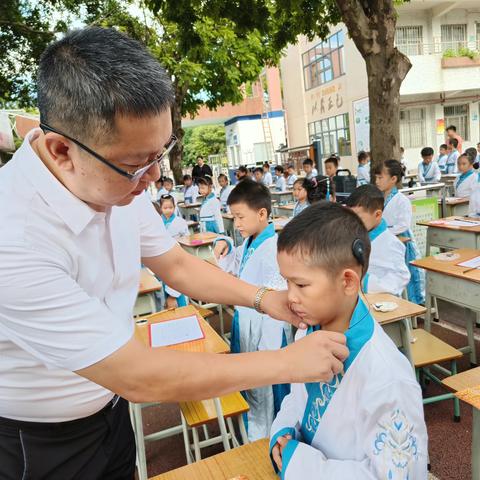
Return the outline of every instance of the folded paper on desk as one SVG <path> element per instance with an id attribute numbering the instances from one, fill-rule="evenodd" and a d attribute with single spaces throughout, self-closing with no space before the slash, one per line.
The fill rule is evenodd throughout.
<path id="1" fill-rule="evenodd" d="M 444 222 L 444 225 L 460 227 L 476 227 L 480 226 L 480 222 L 478 222 L 471 220 L 449 220 Z"/>
<path id="2" fill-rule="evenodd" d="M 168 346 L 203 339 L 204 335 L 198 319 L 196 315 L 193 315 L 182 318 L 155 323 L 149 325 L 149 331 L 150 347 L 157 347 Z"/>
<path id="3" fill-rule="evenodd" d="M 480 256 L 476 256 L 478 257 L 475 257 L 466 261 L 458 263 L 457 265 L 463 267 L 472 268 L 470 269 L 480 268 Z"/>

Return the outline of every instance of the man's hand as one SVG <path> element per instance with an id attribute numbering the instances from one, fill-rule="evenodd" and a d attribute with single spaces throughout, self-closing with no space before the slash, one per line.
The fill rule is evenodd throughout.
<path id="1" fill-rule="evenodd" d="M 214 255 L 217 260 L 226 256 L 228 252 L 229 248 L 229 245 L 227 241 L 223 240 L 220 240 L 216 242 L 214 249 Z"/>
<path id="2" fill-rule="evenodd" d="M 286 357 L 284 365 L 288 369 L 291 379 L 289 383 L 297 383 L 328 382 L 332 380 L 333 376 L 343 371 L 343 363 L 348 356 L 349 352 L 346 346 L 346 339 L 344 335 L 336 332 L 320 331 L 316 331 L 281 350 Z"/>
<path id="3" fill-rule="evenodd" d="M 282 459 L 283 451 L 288 442 L 288 441 L 292 439 L 292 435 L 286 435 L 284 436 L 278 437 L 276 445 L 273 447 L 272 452 L 272 457 L 276 464 L 279 471 L 282 471 Z"/>
<path id="4" fill-rule="evenodd" d="M 261 310 L 273 318 L 285 321 L 301 329 L 306 329 L 307 325 L 303 322 L 301 318 L 294 313 L 290 308 L 290 304 L 288 300 L 287 291 L 269 291 L 263 296 L 261 303 Z"/>

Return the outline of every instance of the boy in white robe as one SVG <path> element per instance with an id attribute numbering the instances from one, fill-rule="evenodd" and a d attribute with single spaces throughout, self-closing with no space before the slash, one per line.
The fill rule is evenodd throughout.
<path id="1" fill-rule="evenodd" d="M 371 315 L 369 307 L 358 294 L 362 277 L 368 266 L 370 243 L 366 229 L 357 215 L 335 203 L 318 203 L 293 219 L 284 228 L 278 240 L 278 258 L 281 274 L 288 280 L 288 293 L 292 308 L 310 327 L 306 330 L 299 330 L 296 335 L 298 339 L 318 329 L 345 333 L 350 354 L 344 365 L 344 372 L 335 376 L 330 383 L 292 384 L 291 394 L 286 397 L 271 429 L 270 451 L 274 467 L 281 472 L 281 479 L 375 480 L 379 479 L 398 480 L 427 480 L 427 435 L 423 411 L 422 394 L 410 364 Z"/>
<path id="2" fill-rule="evenodd" d="M 370 183 L 370 171 L 371 167 L 370 162 L 370 157 L 368 153 L 364 151 L 360 151 L 357 157 L 358 161 L 357 180 L 357 186 L 359 186 Z"/>
<path id="3" fill-rule="evenodd" d="M 228 204 L 234 219 L 235 227 L 245 240 L 241 246 L 235 248 L 231 239 L 223 237 L 215 242 L 214 253 L 221 268 L 252 284 L 277 289 L 286 289 L 286 284 L 280 275 L 276 257 L 277 237 L 274 226 L 268 221 L 271 210 L 271 194 L 266 186 L 247 179 L 236 185 L 228 199 Z M 231 353 L 250 352 L 260 350 L 275 350 L 286 346 L 292 339 L 290 324 L 273 319 L 267 315 L 259 313 L 252 308 L 236 307 L 232 325 L 231 344 Z M 279 410 L 282 400 L 290 390 L 290 385 L 275 385 L 271 387 L 259 388 L 243 392 L 250 408 L 245 420 L 249 439 L 253 441 L 268 436 L 275 413 Z"/>
<path id="4" fill-rule="evenodd" d="M 216 197 L 213 191 L 213 183 L 211 177 L 207 176 L 206 177 L 202 177 L 197 180 L 200 195 L 204 196 L 199 213 L 200 227 L 201 232 L 224 233 L 224 226 L 220 202 Z"/>
<path id="5" fill-rule="evenodd" d="M 267 163 L 264 163 L 263 168 L 263 179 L 262 181 L 265 186 L 270 187 L 273 183 L 273 179 L 272 175 L 270 171 L 270 166 L 267 161 Z"/>
<path id="6" fill-rule="evenodd" d="M 276 175 L 275 180 L 275 191 L 278 192 L 285 192 L 287 189 L 287 183 L 285 178 L 284 177 L 284 170 L 282 166 L 281 165 L 277 165 L 274 170 Z"/>
<path id="7" fill-rule="evenodd" d="M 475 159 L 466 154 L 463 154 L 458 157 L 457 163 L 458 171 L 460 174 L 455 180 L 454 185 L 455 197 L 464 198 L 470 197 L 473 192 L 477 187 L 478 184 L 476 171 L 474 170 L 473 165 Z"/>
<path id="8" fill-rule="evenodd" d="M 230 194 L 234 187 L 233 185 L 229 185 L 228 177 L 224 174 L 220 174 L 218 177 L 218 181 L 220 186 L 219 199 L 221 206 L 222 212 L 227 213 L 229 212 L 227 201 Z"/>
<path id="9" fill-rule="evenodd" d="M 375 185 L 367 184 L 357 188 L 346 200 L 346 204 L 360 217 L 368 231 L 371 247 L 369 267 L 363 281 L 363 292 L 368 293 L 374 293 L 385 292 L 400 296 L 410 280 L 410 273 L 405 262 L 405 246 L 388 228 L 387 224 L 383 218 L 384 200 L 383 194 Z"/>
<path id="10" fill-rule="evenodd" d="M 433 148 L 429 147 L 424 147 L 421 151 L 422 162 L 419 163 L 418 168 L 418 178 L 421 183 L 435 183 L 440 181 L 441 177 L 441 171 L 438 163 L 433 161 L 434 156 L 434 152 Z"/>
<path id="11" fill-rule="evenodd" d="M 304 160 L 302 164 L 304 172 L 305 172 L 305 177 L 309 180 L 318 176 L 318 172 L 314 165 L 313 161 L 309 158 L 308 158 Z"/>
<path id="12" fill-rule="evenodd" d="M 183 179 L 184 185 L 183 190 L 184 200 L 185 204 L 189 204 L 196 203 L 197 199 L 199 195 L 199 190 L 197 186 L 193 184 L 193 178 L 189 175 L 184 175 Z"/>

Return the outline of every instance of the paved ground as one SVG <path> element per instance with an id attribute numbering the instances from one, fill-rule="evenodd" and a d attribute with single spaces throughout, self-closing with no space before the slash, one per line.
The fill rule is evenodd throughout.
<path id="1" fill-rule="evenodd" d="M 472 420 L 471 409 L 465 405 L 461 405 L 461 423 L 453 423 L 453 405 L 450 400 L 425 406 L 425 414 L 429 436 L 429 450 L 432 476 L 430 480 L 464 480 L 472 477 L 470 465 L 471 457 L 471 428 Z M 147 445 L 147 452 L 148 474 L 152 476 L 185 465 L 185 455 L 182 437 L 178 436 Z M 181 423 L 177 405 L 163 405 L 147 410 L 144 415 L 145 434 Z M 435 324 L 431 332 L 454 346 L 458 347 L 466 345 L 466 339 L 462 334 L 443 327 L 442 324 Z M 447 320 L 461 329 L 463 310 L 441 302 L 439 306 L 441 322 Z M 430 383 L 424 395 L 431 395 L 441 391 L 440 387 Z M 203 451 L 204 456 L 212 455 L 221 451 L 221 447 L 215 446 Z M 468 358 L 463 358 L 459 363 L 459 372 L 469 368 Z M 212 326 L 217 327 L 217 320 L 214 316 L 212 320 Z M 477 350 L 480 356 L 480 345 L 477 341 Z M 480 331 L 475 332 L 480 335 Z"/>

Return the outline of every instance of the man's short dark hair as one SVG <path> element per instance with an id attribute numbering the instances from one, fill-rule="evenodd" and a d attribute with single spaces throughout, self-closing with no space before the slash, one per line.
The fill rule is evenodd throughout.
<path id="1" fill-rule="evenodd" d="M 198 155 L 196 158 L 196 160 L 200 159 L 204 160 L 204 157 L 202 155 Z"/>
<path id="2" fill-rule="evenodd" d="M 421 151 L 421 157 L 432 156 L 434 155 L 434 151 L 433 148 L 429 147 L 423 147 Z"/>
<path id="3" fill-rule="evenodd" d="M 458 140 L 455 138 L 451 138 L 453 139 L 449 139 L 449 144 L 453 146 L 456 149 L 458 146 Z"/>
<path id="4" fill-rule="evenodd" d="M 105 144 L 115 136 L 115 117 L 119 115 L 142 117 L 157 115 L 169 109 L 173 103 L 174 97 L 171 79 L 164 69 L 140 43 L 112 28 L 88 27 L 83 29 L 73 31 L 48 46 L 40 58 L 38 74 L 38 106 L 40 114 L 40 121 L 62 131 L 80 140 L 97 142 L 103 140 Z"/>
<path id="5" fill-rule="evenodd" d="M 354 267 L 360 264 L 364 275 L 368 269 L 368 262 L 371 248 L 368 233 L 362 221 L 354 212 L 336 203 L 328 202 L 319 202 L 306 209 L 286 224 L 279 236 L 277 246 L 278 252 L 285 252 L 289 254 L 296 254 L 307 266 L 323 268 L 334 277 L 341 269 Z M 353 254 L 353 244 L 358 238 L 363 244 L 363 263 L 359 262 Z"/>
<path id="6" fill-rule="evenodd" d="M 247 179 L 237 184 L 230 194 L 227 200 L 227 205 L 231 206 L 240 203 L 244 203 L 251 209 L 257 211 L 263 208 L 267 209 L 267 214 L 270 215 L 271 211 L 271 195 L 269 189 L 264 185 L 249 179 Z"/>
<path id="7" fill-rule="evenodd" d="M 447 133 L 450 129 L 451 130 L 455 132 L 457 131 L 456 126 L 452 125 L 451 125 L 447 127 L 446 129 Z"/>
<path id="8" fill-rule="evenodd" d="M 356 188 L 345 201 L 347 207 L 360 207 L 370 213 L 379 210 L 383 211 L 384 207 L 384 196 L 379 188 L 372 184 L 366 184 Z"/>

